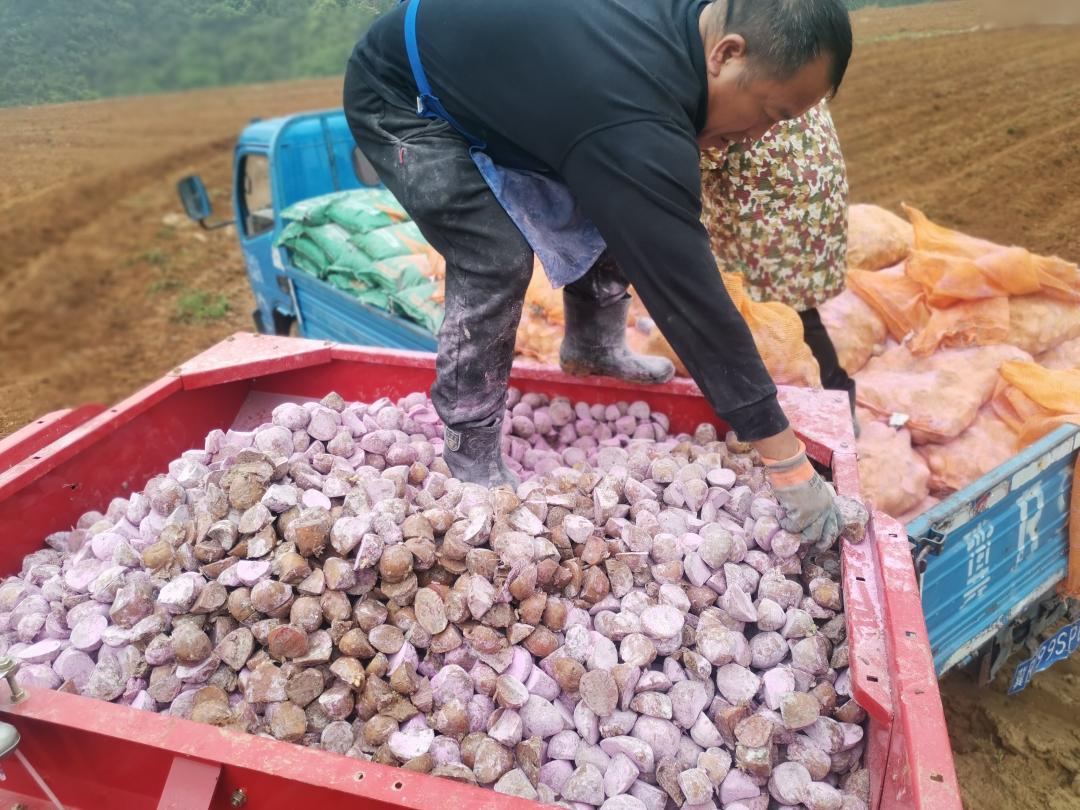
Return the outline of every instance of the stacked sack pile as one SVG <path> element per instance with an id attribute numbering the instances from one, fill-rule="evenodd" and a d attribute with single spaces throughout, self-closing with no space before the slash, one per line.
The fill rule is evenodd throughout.
<path id="1" fill-rule="evenodd" d="M 905 522 L 1004 462 L 1035 437 L 1015 412 L 1016 393 L 1045 382 L 1045 370 L 1080 369 L 1080 273 L 1076 265 L 1055 257 L 1042 257 L 1018 247 L 1004 247 L 937 226 L 916 209 L 905 207 L 909 223 L 878 207 L 857 205 L 851 208 L 849 231 L 849 289 L 822 307 L 822 318 L 836 344 L 842 365 L 856 380 L 862 434 L 859 439 L 860 477 L 864 490 L 877 507 Z"/>
<path id="2" fill-rule="evenodd" d="M 404 209 L 387 189 L 375 188 L 337 192 L 300 201 L 282 211 L 282 217 L 289 221 L 274 244 L 287 250 L 292 264 L 361 302 L 405 318 L 436 334 L 443 318 L 445 259 L 430 245 Z M 517 354 L 546 362 L 557 362 L 563 324 L 561 292 L 553 291 L 537 261 L 518 334 Z"/>
<path id="3" fill-rule="evenodd" d="M 386 189 L 361 189 L 330 194 L 301 201 L 285 209 L 281 217 L 290 221 L 274 244 L 287 248 L 294 265 L 364 303 L 401 316 L 435 333 L 442 319 L 444 260 L 427 242 L 395 198 Z"/>

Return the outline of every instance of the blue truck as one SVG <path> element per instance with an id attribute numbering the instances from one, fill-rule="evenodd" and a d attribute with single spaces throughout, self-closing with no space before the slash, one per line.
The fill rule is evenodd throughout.
<path id="1" fill-rule="evenodd" d="M 1057 597 L 1056 584 L 1064 577 L 1068 558 L 1068 521 L 1073 469 L 1080 450 L 1080 428 L 1063 427 L 908 524 L 907 530 L 922 591 L 922 600 L 938 675 L 960 666 L 977 665 L 981 680 L 990 681 L 1015 651 L 1034 652 L 1041 634 L 1064 620 L 1077 617 L 1077 605 Z M 242 132 L 235 146 L 231 221 L 212 224 L 209 198 L 198 176 L 183 178 L 178 187 L 187 214 L 208 229 L 235 222 L 255 302 L 254 321 L 259 333 L 286 334 L 357 344 L 434 351 L 435 337 L 417 325 L 360 302 L 294 266 L 285 250 L 273 246 L 283 227 L 282 210 L 299 201 L 332 192 L 380 185 L 377 175 L 355 145 L 341 109 L 252 121 Z"/>
<path id="2" fill-rule="evenodd" d="M 235 145 L 233 162 L 232 219 L 211 223 L 212 210 L 206 187 L 198 176 L 183 177 L 177 188 L 186 212 L 208 230 L 235 223 L 248 279 L 256 305 L 252 315 L 256 331 L 266 334 L 293 335 L 355 344 L 435 351 L 436 339 L 430 332 L 406 320 L 360 302 L 291 264 L 287 251 L 274 245 L 286 223 L 280 212 L 297 202 L 335 192 L 381 185 L 376 172 L 356 146 L 342 110 L 328 110 L 253 121 L 245 127 Z"/>

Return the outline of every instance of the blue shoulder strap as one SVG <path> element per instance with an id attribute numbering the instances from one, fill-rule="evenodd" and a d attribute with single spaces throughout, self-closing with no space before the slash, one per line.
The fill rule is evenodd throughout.
<path id="1" fill-rule="evenodd" d="M 417 37 L 416 24 L 417 13 L 421 0 L 411 0 L 406 11 L 405 28 L 405 43 L 410 66 L 417 89 L 417 113 L 424 118 L 444 120 L 466 139 L 471 146 L 483 150 L 486 146 L 484 142 L 469 133 L 452 117 L 432 91 L 421 62 Z"/>

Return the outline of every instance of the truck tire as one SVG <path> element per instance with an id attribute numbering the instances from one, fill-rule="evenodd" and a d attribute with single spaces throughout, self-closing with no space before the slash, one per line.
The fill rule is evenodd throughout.
<path id="1" fill-rule="evenodd" d="M 274 322 L 273 334 L 280 336 L 299 337 L 299 327 L 296 318 L 292 315 L 280 311 L 275 309 L 273 314 Z"/>
<path id="2" fill-rule="evenodd" d="M 256 332 L 260 334 L 272 334 L 272 332 L 266 328 L 261 310 L 257 308 L 253 311 L 252 316 Z"/>

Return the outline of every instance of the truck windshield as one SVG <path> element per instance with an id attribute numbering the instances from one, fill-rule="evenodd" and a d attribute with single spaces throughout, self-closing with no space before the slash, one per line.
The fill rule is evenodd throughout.
<path id="1" fill-rule="evenodd" d="M 272 230 L 274 225 L 273 203 L 270 183 L 268 158 L 263 155 L 247 155 L 242 158 L 239 169 L 239 196 L 241 211 L 241 219 L 245 237 L 251 238 Z"/>

